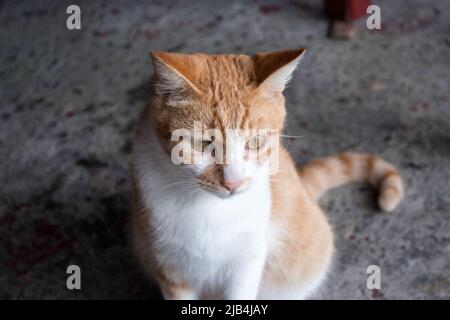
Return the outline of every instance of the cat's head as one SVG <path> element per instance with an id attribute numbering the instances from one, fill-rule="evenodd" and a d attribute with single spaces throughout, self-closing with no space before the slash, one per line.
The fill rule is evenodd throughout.
<path id="1" fill-rule="evenodd" d="M 253 56 L 238 55 L 179 54 L 163 52 L 152 52 L 155 74 L 155 87 L 156 95 L 151 116 L 155 122 L 158 135 L 172 162 L 180 165 L 195 181 L 198 186 L 224 198 L 248 190 L 259 176 L 268 174 L 274 159 L 278 160 L 279 135 L 283 127 L 286 113 L 283 91 L 306 49 L 292 50 L 257 54 Z"/>

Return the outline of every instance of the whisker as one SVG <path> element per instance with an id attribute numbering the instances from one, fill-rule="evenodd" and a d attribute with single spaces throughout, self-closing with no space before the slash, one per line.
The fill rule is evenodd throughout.
<path id="1" fill-rule="evenodd" d="M 284 134 L 280 135 L 281 137 L 286 138 L 294 139 L 299 138 L 304 138 L 308 136 L 307 134 L 303 135 L 282 135 Z"/>
<path id="2" fill-rule="evenodd" d="M 196 186 L 196 182 L 193 180 L 180 180 L 182 181 L 177 181 L 163 185 L 162 188 L 168 188 L 178 186 L 190 186 L 194 187 Z"/>

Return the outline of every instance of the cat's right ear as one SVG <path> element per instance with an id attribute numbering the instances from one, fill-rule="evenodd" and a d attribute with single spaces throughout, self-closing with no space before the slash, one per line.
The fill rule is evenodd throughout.
<path id="1" fill-rule="evenodd" d="M 284 90 L 300 60 L 301 60 L 307 50 L 301 47 L 301 49 L 259 53 L 253 56 L 253 57 L 257 79 L 259 86 L 267 90 L 267 91 L 280 93 Z"/>
<path id="2" fill-rule="evenodd" d="M 195 75 L 196 69 L 195 62 L 192 56 L 183 54 L 170 53 L 166 52 L 153 51 L 149 53 L 152 58 L 155 74 L 155 89 L 157 94 L 162 95 L 166 94 L 171 95 L 177 95 L 189 93 L 201 93 L 199 87 L 195 85 Z"/>

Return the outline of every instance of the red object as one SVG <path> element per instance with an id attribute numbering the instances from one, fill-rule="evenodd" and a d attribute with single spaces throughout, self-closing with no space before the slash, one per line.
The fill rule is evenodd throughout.
<path id="1" fill-rule="evenodd" d="M 266 5 L 262 5 L 260 6 L 260 10 L 262 14 L 266 15 L 270 13 L 279 11 L 280 9 L 280 7 L 276 5 L 272 4 L 268 4 Z"/>
<path id="2" fill-rule="evenodd" d="M 371 4 L 371 0 L 324 0 L 324 10 L 326 15 L 331 19 L 336 20 L 357 19 L 367 14 L 366 13 L 367 7 Z"/>

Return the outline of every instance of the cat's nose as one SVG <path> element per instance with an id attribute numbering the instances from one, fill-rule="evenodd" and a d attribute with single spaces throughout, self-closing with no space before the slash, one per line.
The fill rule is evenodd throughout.
<path id="1" fill-rule="evenodd" d="M 225 181 L 223 184 L 223 186 L 231 192 L 233 192 L 241 186 L 243 182 L 243 180 L 235 180 L 233 181 Z"/>

